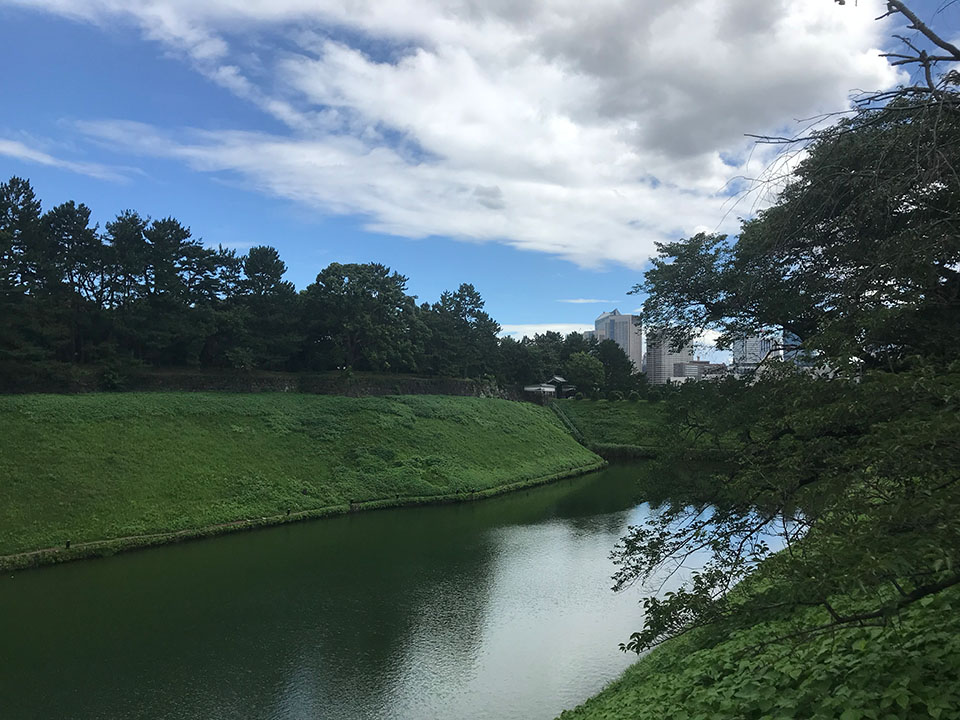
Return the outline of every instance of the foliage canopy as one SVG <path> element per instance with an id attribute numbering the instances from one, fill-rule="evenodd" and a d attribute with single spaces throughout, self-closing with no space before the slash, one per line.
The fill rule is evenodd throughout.
<path id="1" fill-rule="evenodd" d="M 743 225 L 739 238 L 703 234 L 659 246 L 659 256 L 635 291 L 649 294 L 644 306 L 646 326 L 666 330 L 678 345 L 708 329 L 719 331 L 724 346 L 747 334 L 776 330 L 799 340 L 830 371 L 817 376 L 788 362 L 768 365 L 749 383 L 736 380 L 679 388 L 665 405 L 666 463 L 701 462 L 707 469 L 674 485 L 660 513 L 645 525 L 633 528 L 615 549 L 617 589 L 674 571 L 691 555 L 705 553 L 706 563 L 678 593 L 645 598 L 645 624 L 623 647 L 640 652 L 678 634 L 723 620 L 725 626 L 749 625 L 794 609 L 818 608 L 826 614 L 813 624 L 793 628 L 784 635 L 807 638 L 842 628 L 888 624 L 907 608 L 960 583 L 960 191 L 960 97 L 953 72 L 935 82 L 927 72 L 928 85 L 870 97 L 853 116 L 814 134 L 795 174 L 774 205 Z M 765 582 L 752 585 L 749 593 L 730 592 L 763 562 Z M 920 50 L 909 57 L 931 70 L 931 55 Z M 960 51 L 941 41 L 951 60 L 960 61 Z M 891 13 L 908 13 L 903 3 L 889 3 Z M 940 39 L 928 28 L 914 25 L 933 41 Z"/>

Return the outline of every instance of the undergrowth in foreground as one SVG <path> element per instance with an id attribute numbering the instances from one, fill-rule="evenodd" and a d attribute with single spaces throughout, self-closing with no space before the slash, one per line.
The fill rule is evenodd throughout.
<path id="1" fill-rule="evenodd" d="M 960 718 L 960 588 L 954 588 L 916 603 L 890 619 L 885 627 L 842 628 L 801 643 L 799 639 L 763 644 L 820 621 L 817 610 L 800 611 L 717 639 L 714 632 L 696 631 L 671 639 L 629 668 L 619 679 L 577 709 L 563 712 L 561 720 L 599 720 L 603 718 L 629 718 L 633 720 L 713 720 L 724 718 L 751 720 L 835 719 L 846 720 L 913 720 L 919 718 Z"/>
<path id="2" fill-rule="evenodd" d="M 127 394 L 0 396 L 0 554 L 139 534 L 175 531 L 362 501 L 468 493 L 593 465 L 599 459 L 572 439 L 551 411 L 531 404 L 468 397 L 426 396 L 355 398 L 298 394 L 131 393 Z"/>

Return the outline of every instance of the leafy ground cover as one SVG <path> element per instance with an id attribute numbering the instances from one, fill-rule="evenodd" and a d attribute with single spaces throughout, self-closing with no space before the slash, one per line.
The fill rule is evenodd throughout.
<path id="1" fill-rule="evenodd" d="M 712 556 L 685 589 L 645 603 L 643 630 L 629 640 L 637 650 L 668 638 L 598 696 L 562 716 L 564 720 L 607 718 L 743 718 L 770 720 L 789 718 L 891 719 L 960 717 L 960 585 L 956 585 L 958 367 L 954 364 L 932 372 L 923 367 L 894 374 L 867 373 L 856 383 L 809 378 L 784 368 L 745 388 L 726 383 L 682 387 L 664 403 L 664 446 L 646 496 L 659 510 L 654 521 L 632 529 L 618 547 L 619 578 L 642 582 L 648 569 L 683 557 L 694 546 Z M 723 463 L 704 472 L 674 473 L 695 443 L 715 448 Z M 766 546 L 767 533 L 774 531 L 787 548 L 772 555 Z M 791 522 L 769 522 L 787 516 Z"/>
<path id="2" fill-rule="evenodd" d="M 567 399 L 555 401 L 561 411 L 582 435 L 587 446 L 600 448 L 611 446 L 653 447 L 656 430 L 663 411 L 663 404 L 641 400 L 636 401 L 586 400 Z"/>
<path id="3" fill-rule="evenodd" d="M 694 631 L 666 642 L 629 668 L 617 681 L 576 709 L 563 712 L 561 720 L 598 720 L 602 718 L 630 718 L 634 720 L 712 720 L 719 718 L 774 720 L 800 718 L 893 720 L 960 717 L 960 588 L 952 588 L 892 616 L 885 627 L 846 628 L 817 636 L 807 641 L 768 642 L 791 633 L 796 628 L 828 620 L 822 610 L 803 610 L 723 636 L 722 629 Z"/>
<path id="4" fill-rule="evenodd" d="M 574 441 L 551 411 L 531 404 L 467 397 L 419 396 L 356 398 L 299 394 L 129 393 L 84 395 L 32 395 L 0 397 L 0 555 L 140 534 L 170 532 L 362 502 L 464 495 L 598 465 L 600 459 Z"/>

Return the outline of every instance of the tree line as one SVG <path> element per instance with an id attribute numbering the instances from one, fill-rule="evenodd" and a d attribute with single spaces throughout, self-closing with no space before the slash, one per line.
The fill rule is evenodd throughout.
<path id="1" fill-rule="evenodd" d="M 323 372 L 339 369 L 468 378 L 491 378 L 505 384 L 533 383 L 567 371 L 586 392 L 630 391 L 638 384 L 631 361 L 614 341 L 596 342 L 574 333 L 566 337 L 551 332 L 520 340 L 499 337 L 500 326 L 485 310 L 481 295 L 471 283 L 443 293 L 435 303 L 421 302 L 407 292 L 407 277 L 381 264 L 329 264 L 301 291 L 284 278 L 288 267 L 274 247 L 259 244 L 244 254 L 223 246 L 209 247 L 193 235 L 190 228 L 173 217 L 153 219 L 125 209 L 102 228 L 91 223 L 91 208 L 71 200 L 44 211 L 29 180 L 13 177 L 0 185 L 0 368 L 6 373 L 56 371 L 66 366 L 113 366 L 192 367 Z"/>

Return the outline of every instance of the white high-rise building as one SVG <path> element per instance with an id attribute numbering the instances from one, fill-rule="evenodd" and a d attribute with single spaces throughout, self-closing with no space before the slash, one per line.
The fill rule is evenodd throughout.
<path id="1" fill-rule="evenodd" d="M 595 321 L 595 337 L 598 342 L 608 339 L 613 340 L 622 348 L 634 365 L 636 372 L 641 372 L 643 364 L 643 346 L 641 317 L 632 315 L 622 314 L 615 308 L 612 312 L 606 312 L 600 315 Z"/>
<path id="2" fill-rule="evenodd" d="M 647 338 L 646 366 L 645 370 L 649 384 L 664 384 L 669 381 L 676 382 L 686 381 L 690 376 L 688 372 L 688 364 L 694 360 L 694 350 L 692 345 L 688 345 L 675 352 L 671 350 L 669 339 L 651 333 Z"/>
<path id="3" fill-rule="evenodd" d="M 732 371 L 738 375 L 745 375 L 755 372 L 761 363 L 769 359 L 781 359 L 783 355 L 783 334 L 757 334 L 741 337 L 732 343 Z"/>

